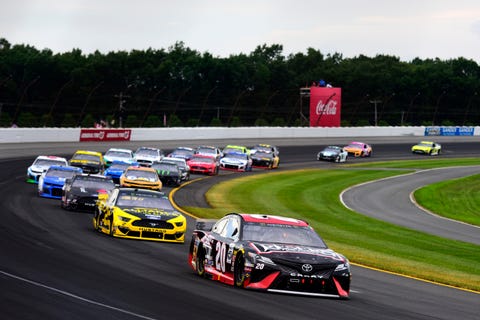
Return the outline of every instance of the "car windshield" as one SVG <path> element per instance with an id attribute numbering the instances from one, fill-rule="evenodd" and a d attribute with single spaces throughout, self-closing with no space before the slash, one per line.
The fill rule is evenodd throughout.
<path id="1" fill-rule="evenodd" d="M 193 150 L 177 149 L 172 152 L 172 155 L 177 156 L 185 155 L 190 156 L 188 155 L 193 155 Z"/>
<path id="2" fill-rule="evenodd" d="M 199 154 L 216 154 L 216 153 L 215 149 L 211 148 L 203 147 L 199 147 L 196 152 Z"/>
<path id="3" fill-rule="evenodd" d="M 78 171 L 69 170 L 51 169 L 46 173 L 46 176 L 52 177 L 69 178 L 73 177 L 77 172 Z"/>
<path id="4" fill-rule="evenodd" d="M 127 163 L 113 163 L 110 167 L 110 169 L 115 169 L 124 170 L 131 166 L 131 164 Z"/>
<path id="5" fill-rule="evenodd" d="M 214 159 L 209 157 L 193 157 L 191 160 L 191 161 L 205 163 L 214 163 Z"/>
<path id="6" fill-rule="evenodd" d="M 419 146 L 431 147 L 433 144 L 433 143 L 426 142 L 422 142 L 418 144 L 420 145 Z"/>
<path id="7" fill-rule="evenodd" d="M 226 147 L 223 151 L 224 154 L 232 152 L 243 152 L 244 150 L 243 148 L 239 147 Z"/>
<path id="8" fill-rule="evenodd" d="M 227 154 L 227 156 L 228 158 L 243 159 L 243 160 L 247 159 L 247 158 L 246 154 L 240 153 L 231 153 Z"/>
<path id="9" fill-rule="evenodd" d="M 273 154 L 270 152 L 261 151 L 257 151 L 254 156 L 257 158 L 273 158 Z"/>
<path id="10" fill-rule="evenodd" d="M 176 164 L 181 168 L 185 168 L 186 166 L 186 162 L 182 159 L 177 160 L 174 158 L 168 158 L 164 161 Z"/>
<path id="11" fill-rule="evenodd" d="M 176 164 L 170 163 L 156 163 L 158 164 L 154 164 L 150 167 L 158 171 L 173 171 L 177 172 L 178 171 L 178 167 Z"/>
<path id="12" fill-rule="evenodd" d="M 72 159 L 75 160 L 84 160 L 94 162 L 100 162 L 100 158 L 98 156 L 87 154 L 75 154 Z"/>
<path id="13" fill-rule="evenodd" d="M 79 176 L 72 182 L 72 187 L 81 188 L 91 188 L 111 190 L 116 187 L 113 181 L 109 179 L 105 179 L 100 177 L 86 176 Z"/>
<path id="14" fill-rule="evenodd" d="M 34 165 L 39 166 L 47 166 L 56 165 L 65 166 L 65 162 L 63 161 L 47 159 L 37 159 L 39 160 L 35 161 Z"/>
<path id="15" fill-rule="evenodd" d="M 132 207 L 155 208 L 169 210 L 174 210 L 174 209 L 168 198 L 161 194 L 136 193 L 132 193 L 120 193 L 117 199 L 116 206 L 121 207 Z"/>
<path id="16" fill-rule="evenodd" d="M 342 148 L 339 147 L 331 146 L 327 147 L 326 146 L 325 151 L 338 151 Z"/>
<path id="17" fill-rule="evenodd" d="M 127 158 L 131 158 L 131 154 L 129 152 L 121 151 L 114 151 L 110 150 L 104 155 L 107 156 L 112 157 Z"/>
<path id="18" fill-rule="evenodd" d="M 133 180 L 143 180 L 147 181 L 152 182 L 158 181 L 158 176 L 156 172 L 140 170 L 127 170 L 125 174 L 126 179 Z"/>
<path id="19" fill-rule="evenodd" d="M 243 229 L 243 234 L 242 239 L 251 241 L 268 242 L 280 244 L 290 244 L 310 246 L 323 248 L 327 248 L 326 244 L 314 230 L 309 227 L 304 227 L 278 224 L 250 223 L 245 223 Z"/>
<path id="20" fill-rule="evenodd" d="M 157 150 L 147 149 L 142 149 L 136 152 L 136 156 L 143 156 L 152 157 L 156 157 L 158 156 L 158 152 Z"/>

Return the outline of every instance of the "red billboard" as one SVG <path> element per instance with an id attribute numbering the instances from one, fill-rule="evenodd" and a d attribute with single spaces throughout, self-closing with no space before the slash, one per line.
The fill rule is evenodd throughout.
<path id="1" fill-rule="evenodd" d="M 340 127 L 341 115 L 341 88 L 325 87 L 318 87 L 312 86 L 310 89 L 310 127 Z"/>
<path id="2" fill-rule="evenodd" d="M 80 136 L 80 141 L 129 141 L 131 136 L 131 129 L 81 129 Z"/>

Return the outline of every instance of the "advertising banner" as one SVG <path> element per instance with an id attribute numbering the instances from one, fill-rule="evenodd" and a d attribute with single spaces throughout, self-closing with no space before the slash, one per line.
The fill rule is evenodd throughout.
<path id="1" fill-rule="evenodd" d="M 310 89 L 310 127 L 340 127 L 341 113 L 341 88 L 325 87 L 318 87 L 312 86 Z"/>
<path id="2" fill-rule="evenodd" d="M 473 136 L 474 134 L 474 127 L 426 127 L 425 130 L 425 136 Z"/>
<path id="3" fill-rule="evenodd" d="M 83 142 L 84 141 L 130 141 L 131 133 L 131 129 L 81 129 L 79 141 Z"/>

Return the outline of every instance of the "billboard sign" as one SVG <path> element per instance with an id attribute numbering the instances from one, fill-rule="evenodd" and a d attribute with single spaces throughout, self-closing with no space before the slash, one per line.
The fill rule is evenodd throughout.
<path id="1" fill-rule="evenodd" d="M 310 88 L 310 127 L 340 127 L 341 113 L 341 88 L 325 87 L 316 87 L 314 86 Z"/>

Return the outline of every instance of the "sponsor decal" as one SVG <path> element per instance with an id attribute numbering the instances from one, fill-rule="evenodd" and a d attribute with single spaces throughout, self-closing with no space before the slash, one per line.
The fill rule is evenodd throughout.
<path id="1" fill-rule="evenodd" d="M 131 129 L 81 129 L 79 141 L 130 141 L 131 133 Z"/>

